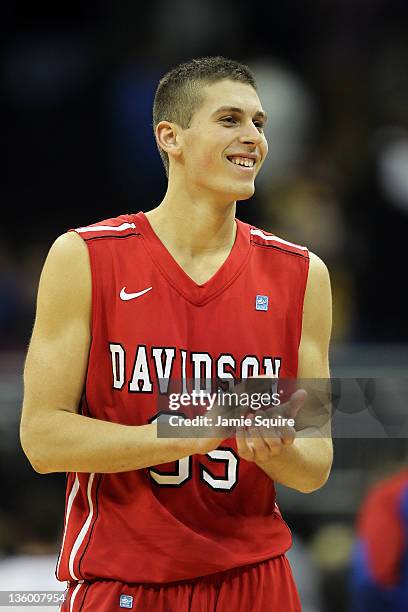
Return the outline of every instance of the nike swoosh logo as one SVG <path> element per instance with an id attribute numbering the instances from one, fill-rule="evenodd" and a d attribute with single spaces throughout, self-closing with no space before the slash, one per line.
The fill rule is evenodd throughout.
<path id="1" fill-rule="evenodd" d="M 128 293 L 125 291 L 127 287 L 123 287 L 120 293 L 120 298 L 125 301 L 134 299 L 139 297 L 145 294 L 153 288 L 151 287 L 150 287 L 139 292 L 133 293 Z"/>

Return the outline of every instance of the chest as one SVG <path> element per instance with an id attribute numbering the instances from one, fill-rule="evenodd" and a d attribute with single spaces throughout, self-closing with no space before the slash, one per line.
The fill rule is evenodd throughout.
<path id="1" fill-rule="evenodd" d="M 254 275 L 250 266 L 205 303 L 194 303 L 156 267 L 147 263 L 136 271 L 129 268 L 110 276 L 110 284 L 100 287 L 101 295 L 98 299 L 98 328 L 93 338 L 94 350 L 108 364 L 115 387 L 121 387 L 127 380 L 130 391 L 136 391 L 143 385 L 148 389 L 154 389 L 154 381 L 172 378 L 244 378 L 261 374 L 290 376 L 296 368 L 297 356 L 297 303 L 289 287 L 279 275 L 271 275 L 264 271 Z M 197 287 L 198 293 L 207 289 Z"/>

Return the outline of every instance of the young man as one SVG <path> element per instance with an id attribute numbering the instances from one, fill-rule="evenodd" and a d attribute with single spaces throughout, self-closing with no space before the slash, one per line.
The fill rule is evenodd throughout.
<path id="1" fill-rule="evenodd" d="M 325 265 L 303 248 L 235 220 L 236 201 L 249 199 L 254 193 L 254 182 L 268 151 L 262 127 L 267 119 L 257 94 L 255 80 L 247 67 L 225 58 L 204 58 L 185 63 L 168 73 L 159 84 L 154 103 L 154 131 L 168 178 L 168 188 L 162 203 L 150 212 L 124 215 L 67 233 L 56 240 L 49 253 L 40 282 L 36 321 L 25 368 L 25 395 L 21 429 L 22 445 L 34 468 L 41 473 L 68 472 L 64 535 L 57 567 L 58 579 L 70 582 L 63 610 L 108 612 L 121 608 L 174 612 L 206 610 L 297 611 L 301 606 L 285 555 L 292 539 L 275 503 L 274 480 L 306 493 L 319 488 L 327 480 L 333 452 L 326 431 L 323 436 L 297 437 L 292 427 L 269 438 L 259 427 L 241 435 L 170 439 L 157 436 L 158 397 L 168 390 L 168 382 L 189 379 L 244 379 L 250 376 L 328 378 L 328 347 L 331 323 L 330 284 Z M 294 416 L 302 405 L 303 397 L 296 397 L 288 407 Z"/>

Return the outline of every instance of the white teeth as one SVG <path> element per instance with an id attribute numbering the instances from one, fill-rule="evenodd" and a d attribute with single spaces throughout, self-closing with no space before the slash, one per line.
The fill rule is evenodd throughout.
<path id="1" fill-rule="evenodd" d="M 231 162 L 237 165 L 239 165 L 247 167 L 253 167 L 255 163 L 254 159 L 239 157 L 234 157 L 230 158 Z"/>

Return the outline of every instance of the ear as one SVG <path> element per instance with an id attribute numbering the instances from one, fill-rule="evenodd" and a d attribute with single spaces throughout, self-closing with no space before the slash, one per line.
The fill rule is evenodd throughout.
<path id="1" fill-rule="evenodd" d="M 174 157 L 179 157 L 181 154 L 181 149 L 179 141 L 178 127 L 176 124 L 165 121 L 162 121 L 157 124 L 155 132 L 157 142 L 161 149 L 163 149 L 169 156 Z"/>

